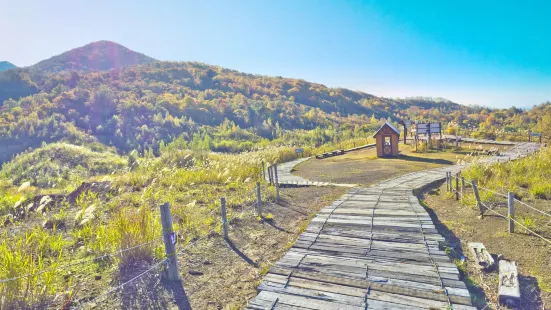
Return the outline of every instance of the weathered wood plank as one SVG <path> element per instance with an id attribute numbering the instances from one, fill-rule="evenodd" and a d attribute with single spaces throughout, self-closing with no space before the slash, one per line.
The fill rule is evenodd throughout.
<path id="1" fill-rule="evenodd" d="M 492 269 L 494 266 L 494 260 L 493 258 L 482 243 L 475 242 L 471 242 L 467 244 L 470 250 L 470 251 L 477 263 L 477 266 L 482 269 L 487 271 L 488 270 Z"/>
<path id="2" fill-rule="evenodd" d="M 503 260 L 499 260 L 499 303 L 511 307 L 516 307 L 520 306 L 520 289 L 518 279 L 518 275 L 517 266 L 516 262 Z"/>
<path id="3" fill-rule="evenodd" d="M 373 281 L 373 280 L 334 276 L 314 271 L 305 271 L 294 269 L 275 267 L 271 267 L 269 274 L 279 275 L 286 279 L 291 275 L 294 278 L 299 278 L 313 281 L 322 282 L 328 284 L 347 286 L 362 289 L 369 289 L 388 293 L 405 295 L 413 297 L 425 298 L 438 301 L 447 301 L 444 291 L 440 286 L 433 286 L 429 288 L 415 285 L 405 286 L 382 281 Z M 467 305 L 471 305 L 470 297 L 466 288 L 467 296 L 464 296 L 463 292 L 457 291 L 462 294 L 450 293 L 450 300 L 454 303 Z"/>

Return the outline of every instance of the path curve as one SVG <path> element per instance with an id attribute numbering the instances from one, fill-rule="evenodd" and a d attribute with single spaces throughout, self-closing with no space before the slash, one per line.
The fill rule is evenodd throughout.
<path id="1" fill-rule="evenodd" d="M 289 251 L 271 268 L 258 288 L 259 294 L 249 302 L 247 309 L 421 309 L 434 308 L 473 309 L 470 295 L 464 282 L 460 280 L 458 270 L 442 249 L 445 240 L 437 231 L 429 215 L 419 202 L 413 191 L 444 179 L 447 172 L 457 173 L 463 166 L 450 166 L 402 175 L 367 188 L 354 188 L 317 214 Z M 536 151 L 540 146 L 534 143 L 519 143 L 503 155 L 488 157 L 487 162 L 498 161 L 502 158 L 515 159 Z"/>
<path id="2" fill-rule="evenodd" d="M 301 158 L 288 162 L 277 165 L 278 183 L 283 186 L 331 186 L 350 187 L 354 187 L 359 184 L 342 184 L 336 183 L 322 182 L 312 181 L 296 175 L 293 175 L 292 172 L 293 168 L 299 164 L 312 158 L 313 157 L 307 157 L 305 158 Z"/>

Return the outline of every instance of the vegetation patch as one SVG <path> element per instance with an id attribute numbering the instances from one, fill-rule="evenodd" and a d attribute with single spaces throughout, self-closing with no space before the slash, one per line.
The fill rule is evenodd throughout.
<path id="1" fill-rule="evenodd" d="M 19 185 L 25 182 L 30 182 L 31 185 L 42 188 L 65 188 L 71 182 L 77 182 L 98 175 L 104 175 L 118 172 L 127 166 L 127 160 L 114 153 L 107 151 L 93 151 L 89 148 L 84 146 L 79 146 L 63 143 L 54 143 L 30 152 L 26 152 L 15 157 L 12 161 L 5 163 L 2 167 L 1 175 L 5 178 L 10 180 L 15 185 Z"/>

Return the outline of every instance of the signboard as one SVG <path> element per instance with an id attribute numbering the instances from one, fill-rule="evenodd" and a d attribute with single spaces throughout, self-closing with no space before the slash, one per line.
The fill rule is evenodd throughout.
<path id="1" fill-rule="evenodd" d="M 431 133 L 435 133 L 439 134 L 441 131 L 441 124 L 439 123 L 430 123 L 430 131 Z"/>
<path id="2" fill-rule="evenodd" d="M 417 124 L 416 125 L 417 129 L 416 133 L 419 134 L 440 134 L 441 132 L 441 124 L 439 123 L 419 123 Z"/>
<path id="3" fill-rule="evenodd" d="M 531 133 L 531 137 L 532 136 L 538 137 L 541 136 L 541 133 Z"/>
<path id="4" fill-rule="evenodd" d="M 417 128 L 416 133 L 419 134 L 428 134 L 429 128 L 429 124 L 423 123 L 421 124 L 417 124 Z"/>
<path id="5" fill-rule="evenodd" d="M 297 153 L 303 153 L 304 151 L 304 149 L 302 148 L 297 148 L 296 150 L 295 148 L 295 153 L 299 154 Z"/>

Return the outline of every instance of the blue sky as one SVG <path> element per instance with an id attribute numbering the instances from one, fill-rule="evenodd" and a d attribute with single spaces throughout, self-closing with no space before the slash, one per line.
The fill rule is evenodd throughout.
<path id="1" fill-rule="evenodd" d="M 19 66 L 26 66 L 73 48 L 98 40 L 111 40 L 160 60 L 200 61 L 251 73 L 299 78 L 336 87 L 345 87 L 387 97 L 425 96 L 442 97 L 464 104 L 477 104 L 498 107 L 528 107 L 551 99 L 551 1 L 425 1 L 421 0 L 341 1 L 282 0 L 218 1 L 160 0 L 156 1 L 124 0 L 0 0 L 0 22 L 1 36 L 0 60 L 7 60 Z"/>

